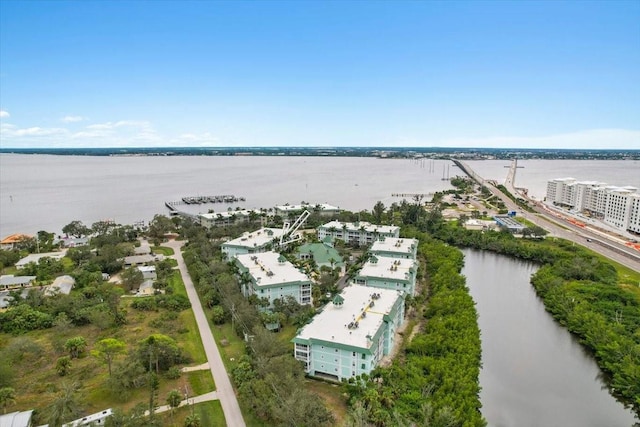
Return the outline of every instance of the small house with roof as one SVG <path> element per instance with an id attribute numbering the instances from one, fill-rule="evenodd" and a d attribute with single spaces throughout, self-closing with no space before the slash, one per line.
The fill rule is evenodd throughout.
<path id="1" fill-rule="evenodd" d="M 251 254 L 265 252 L 273 247 L 275 242 L 279 240 L 283 233 L 282 229 L 272 228 L 262 228 L 256 231 L 243 233 L 240 237 L 226 242 L 221 245 L 221 250 L 225 255 L 228 260 L 242 254 Z"/>
<path id="2" fill-rule="evenodd" d="M 143 266 L 148 265 L 160 260 L 164 259 L 164 256 L 159 254 L 146 254 L 144 255 L 135 255 L 124 257 L 123 261 L 125 266 L 125 267 L 136 266 Z"/>
<path id="3" fill-rule="evenodd" d="M 65 237 L 59 238 L 54 240 L 54 244 L 58 244 L 63 247 L 68 248 L 78 247 L 87 245 L 91 242 L 89 237 Z"/>
<path id="4" fill-rule="evenodd" d="M 507 215 L 495 215 L 494 219 L 498 226 L 502 227 L 506 229 L 511 233 L 520 234 L 526 227 L 526 226 Z"/>
<path id="5" fill-rule="evenodd" d="M 12 250 L 16 248 L 20 242 L 31 238 L 31 236 L 24 234 L 16 233 L 5 237 L 5 238 L 0 241 L 0 249 L 7 250 Z"/>
<path id="6" fill-rule="evenodd" d="M 319 268 L 325 266 L 333 269 L 337 267 L 343 272 L 345 265 L 339 253 L 330 243 L 323 242 L 321 243 L 307 243 L 300 246 L 296 252 L 296 257 L 301 260 L 306 260 L 313 259 L 318 267 Z"/>
<path id="7" fill-rule="evenodd" d="M 368 374 L 379 364 L 383 357 L 392 353 L 395 343 L 396 332 L 404 322 L 404 293 L 385 289 L 375 289 L 357 285 L 349 285 L 339 294 L 308 324 L 298 331 L 297 335 L 292 341 L 294 345 L 294 357 L 303 363 L 305 371 L 309 375 L 337 381 L 352 378 L 362 374 Z"/>
<path id="8" fill-rule="evenodd" d="M 356 284 L 377 288 L 389 289 L 403 292 L 414 297 L 415 293 L 417 267 L 418 267 L 417 261 L 412 259 L 401 259 L 372 255 L 357 274 L 353 281 Z"/>
<path id="9" fill-rule="evenodd" d="M 72 289 L 75 284 L 75 279 L 68 275 L 64 275 L 55 278 L 52 284 L 46 287 L 43 293 L 48 296 L 52 296 L 60 294 L 69 295 Z"/>
<path id="10" fill-rule="evenodd" d="M 0 290 L 10 290 L 23 288 L 31 286 L 36 279 L 36 276 L 22 276 L 6 275 L 2 275 L 0 278 Z"/>
<path id="11" fill-rule="evenodd" d="M 139 266 L 135 268 L 142 273 L 143 277 L 143 279 L 148 280 L 157 280 L 157 275 L 156 268 L 155 264 L 150 266 Z"/>
<path id="12" fill-rule="evenodd" d="M 303 305 L 312 303 L 311 286 L 311 281 L 307 275 L 301 272 L 283 256 L 274 251 L 260 253 L 236 255 L 235 262 L 239 272 L 242 291 L 245 297 L 255 295 L 259 298 L 266 298 L 271 305 L 275 299 L 282 299 L 288 296 L 293 297 L 298 303 Z"/>
<path id="13" fill-rule="evenodd" d="M 62 250 L 64 251 L 56 252 L 40 253 L 30 254 L 16 262 L 15 266 L 18 270 L 24 268 L 27 264 L 32 263 L 38 264 L 42 258 L 50 258 L 55 260 L 59 260 L 63 258 L 66 254 L 66 250 Z"/>

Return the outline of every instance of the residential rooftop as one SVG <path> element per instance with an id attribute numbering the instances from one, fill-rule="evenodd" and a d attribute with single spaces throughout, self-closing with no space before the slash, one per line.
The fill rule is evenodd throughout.
<path id="1" fill-rule="evenodd" d="M 242 217 L 248 216 L 252 213 L 255 213 L 259 215 L 263 213 L 263 211 L 256 209 L 248 210 L 244 209 L 242 210 L 238 210 L 224 211 L 204 213 L 199 214 L 199 216 L 206 219 L 211 220 L 223 219 L 230 218 L 235 215 L 238 216 L 244 216 Z"/>
<path id="2" fill-rule="evenodd" d="M 0 240 L 0 244 L 5 245 L 17 243 L 22 241 L 23 240 L 31 238 L 31 236 L 24 234 L 19 233 L 15 233 L 5 237 L 1 242 Z"/>
<path id="3" fill-rule="evenodd" d="M 380 252 L 385 252 L 403 254 L 413 254 L 417 247 L 418 242 L 416 239 L 408 238 L 400 238 L 386 237 L 379 240 L 374 241 L 370 249 L 371 253 Z"/>
<path id="4" fill-rule="evenodd" d="M 338 221 L 332 221 L 321 226 L 325 229 L 329 229 L 334 228 L 338 231 L 344 229 L 345 225 L 348 232 L 349 231 L 357 231 L 364 230 L 365 232 L 374 233 L 376 232 L 381 233 L 394 233 L 398 231 L 399 227 L 391 225 L 380 225 L 372 224 L 368 222 L 362 221 L 351 223 L 349 222 L 345 223 Z"/>
<path id="5" fill-rule="evenodd" d="M 226 242 L 222 245 L 227 246 L 247 247 L 250 248 L 257 247 L 261 247 L 268 244 L 273 241 L 280 238 L 282 234 L 282 229 L 274 228 L 262 228 L 256 231 L 243 233 L 240 237 Z"/>
<path id="6" fill-rule="evenodd" d="M 382 325 L 385 315 L 388 315 L 399 298 L 403 298 L 402 293 L 398 291 L 374 288 L 358 285 L 351 285 L 344 288 L 341 294 L 335 298 L 333 302 L 328 303 L 321 312 L 314 317 L 313 321 L 305 326 L 299 332 L 296 338 L 320 340 L 362 348 L 370 348 L 371 340 L 367 337 L 373 337 Z"/>
<path id="7" fill-rule="evenodd" d="M 274 286 L 282 283 L 303 282 L 309 282 L 308 276 L 301 272 L 281 255 L 275 252 L 268 252 L 237 255 L 236 259 L 248 272 L 253 278 L 255 282 L 258 286 Z"/>
<path id="8" fill-rule="evenodd" d="M 415 273 L 416 265 L 416 261 L 412 259 L 403 259 L 379 256 L 372 255 L 359 272 L 357 276 L 366 277 L 370 277 L 388 279 L 394 281 L 406 281 L 410 280 L 411 274 L 411 270 Z"/>
<path id="9" fill-rule="evenodd" d="M 328 244 L 323 242 L 324 243 L 306 243 L 300 246 L 297 250 L 298 254 L 310 254 L 318 265 L 329 264 L 333 261 L 333 266 L 343 266 L 344 263 L 338 251 L 333 247 Z"/>
<path id="10" fill-rule="evenodd" d="M 54 252 L 42 253 L 30 254 L 16 262 L 15 267 L 20 268 L 32 262 L 37 264 L 41 258 L 47 258 L 60 259 L 66 255 L 66 250 L 58 252 Z"/>
<path id="11" fill-rule="evenodd" d="M 290 205 L 281 205 L 275 206 L 275 209 L 284 212 L 297 211 L 306 209 L 309 210 L 313 210 L 317 208 L 322 211 L 339 211 L 340 208 L 326 203 L 318 204 L 312 204 L 304 203 L 306 204 Z"/>
<path id="12" fill-rule="evenodd" d="M 75 279 L 67 274 L 62 276 L 56 277 L 52 284 L 48 286 L 45 290 L 45 295 L 50 296 L 57 294 L 62 294 L 69 295 L 72 289 L 75 284 Z"/>

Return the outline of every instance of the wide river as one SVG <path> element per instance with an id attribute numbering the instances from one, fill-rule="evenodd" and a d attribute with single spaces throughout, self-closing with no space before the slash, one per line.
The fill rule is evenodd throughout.
<path id="1" fill-rule="evenodd" d="M 478 311 L 482 342 L 482 368 L 480 376 L 482 412 L 491 427 L 575 427 L 630 427 L 635 423 L 633 414 L 609 394 L 601 377 L 601 372 L 593 359 L 566 329 L 558 325 L 545 309 L 530 283 L 530 277 L 536 270 L 535 265 L 488 252 L 464 250 L 465 264 L 463 271 Z"/>

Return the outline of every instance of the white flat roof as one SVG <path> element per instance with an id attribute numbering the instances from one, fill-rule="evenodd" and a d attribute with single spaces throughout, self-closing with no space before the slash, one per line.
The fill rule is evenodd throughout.
<path id="1" fill-rule="evenodd" d="M 254 279 L 258 286 L 271 286 L 283 283 L 287 283 L 299 281 L 308 282 L 310 281 L 307 275 L 299 271 L 297 268 L 278 253 L 270 251 L 271 252 L 238 255 L 236 258 L 244 267 L 248 269 L 249 273 Z"/>
<path id="2" fill-rule="evenodd" d="M 30 254 L 23 258 L 18 261 L 15 265 L 25 265 L 31 262 L 38 263 L 41 258 L 49 257 L 55 259 L 60 259 L 66 255 L 66 250 L 60 252 L 38 253 L 34 254 Z"/>
<path id="3" fill-rule="evenodd" d="M 394 253 L 409 254 L 413 253 L 412 247 L 417 247 L 418 240 L 410 238 L 400 238 L 386 237 L 382 240 L 376 240 L 372 245 L 370 249 L 371 252 L 381 251 Z"/>
<path id="4" fill-rule="evenodd" d="M 222 218 L 229 218 L 235 215 L 245 216 L 249 216 L 251 212 L 259 214 L 263 213 L 257 209 L 251 210 L 240 210 L 224 211 L 208 213 L 203 213 L 199 214 L 200 217 L 211 220 L 215 220 L 219 218 L 219 216 Z"/>
<path id="5" fill-rule="evenodd" d="M 550 181 L 559 182 L 576 181 L 575 178 L 569 177 L 565 177 L 567 178 L 555 178 Z"/>
<path id="6" fill-rule="evenodd" d="M 243 235 L 235 239 L 225 242 L 222 246 L 231 246 L 246 247 L 250 248 L 263 246 L 277 239 L 279 239 L 282 234 L 282 229 L 276 228 L 262 228 L 256 231 L 243 233 Z"/>
<path id="7" fill-rule="evenodd" d="M 323 225 L 322 227 L 327 229 L 330 228 L 335 227 L 337 231 L 342 230 L 345 224 L 348 231 L 360 231 L 361 227 L 367 232 L 374 233 L 372 232 L 387 233 L 394 233 L 400 229 L 396 226 L 380 225 L 372 224 L 364 221 L 353 223 L 343 223 L 339 221 L 332 221 L 328 223 Z"/>
<path id="8" fill-rule="evenodd" d="M 27 284 L 32 281 L 36 279 L 36 276 L 22 276 L 6 275 L 2 275 L 0 278 L 0 285 L 14 285 Z"/>
<path id="9" fill-rule="evenodd" d="M 374 263 L 372 258 L 366 262 L 358 274 L 359 276 L 380 278 L 394 280 L 400 280 L 404 281 L 408 280 L 405 274 L 409 273 L 409 269 L 413 268 L 415 271 L 416 263 L 413 259 L 400 259 L 373 255 L 372 257 L 378 260 Z"/>
<path id="10" fill-rule="evenodd" d="M 288 205 L 281 205 L 275 206 L 275 210 L 276 209 L 283 211 L 294 211 L 308 209 L 313 209 L 318 207 L 322 210 L 340 210 L 340 208 L 335 206 L 330 205 L 326 203 L 319 203 L 317 204 L 310 204 Z"/>
<path id="11" fill-rule="evenodd" d="M 344 298 L 343 306 L 336 306 L 331 302 L 307 325 L 296 336 L 303 339 L 317 339 L 362 348 L 370 348 L 371 342 L 366 336 L 374 337 L 382 325 L 384 315 L 389 314 L 397 300 L 403 296 L 400 292 L 391 290 L 374 288 L 358 285 L 350 285 L 345 288 L 340 295 Z M 358 321 L 358 327 L 349 328 L 350 323 Z M 372 299 L 373 294 L 379 295 L 380 298 Z M 366 311 L 366 317 L 362 317 L 362 311 Z M 371 302 L 375 304 L 370 308 Z"/>

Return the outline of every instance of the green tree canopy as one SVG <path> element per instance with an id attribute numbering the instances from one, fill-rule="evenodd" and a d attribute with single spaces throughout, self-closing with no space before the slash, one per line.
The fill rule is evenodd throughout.
<path id="1" fill-rule="evenodd" d="M 119 354 L 124 354 L 126 350 L 126 344 L 123 342 L 114 338 L 106 338 L 97 342 L 94 348 L 91 352 L 93 356 L 108 364 L 109 377 L 112 375 L 112 362 Z"/>

